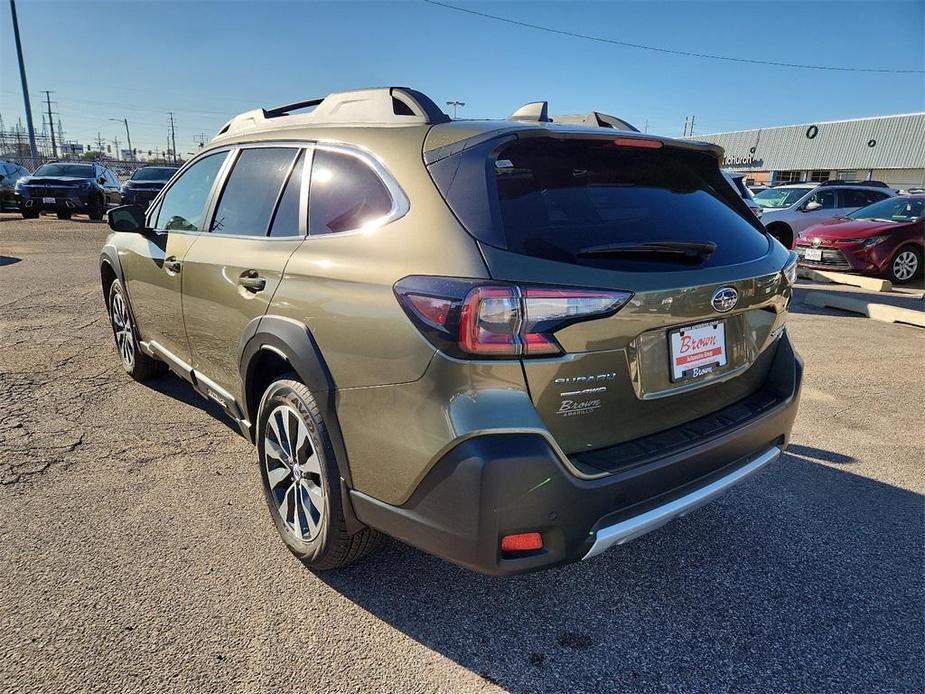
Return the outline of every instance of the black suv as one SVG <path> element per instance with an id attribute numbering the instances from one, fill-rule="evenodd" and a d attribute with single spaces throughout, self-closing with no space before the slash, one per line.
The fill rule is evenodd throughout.
<path id="1" fill-rule="evenodd" d="M 131 176 L 123 185 L 121 190 L 123 203 L 136 205 L 145 209 L 180 167 L 174 166 L 144 166 L 135 170 Z"/>
<path id="2" fill-rule="evenodd" d="M 69 219 L 73 213 L 87 214 L 91 220 L 102 220 L 107 208 L 121 204 L 120 182 L 117 175 L 110 169 L 98 163 L 78 163 L 52 162 L 40 166 L 33 175 L 20 178 L 15 187 L 20 200 L 20 210 L 23 218 L 37 218 L 42 211 L 56 212 L 59 219 Z"/>

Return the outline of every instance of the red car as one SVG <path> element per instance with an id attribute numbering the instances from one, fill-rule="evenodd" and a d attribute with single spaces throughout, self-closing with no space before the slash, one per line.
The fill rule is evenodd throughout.
<path id="1" fill-rule="evenodd" d="M 800 258 L 799 265 L 807 268 L 867 274 L 886 275 L 895 283 L 908 283 L 922 274 L 925 246 L 925 194 L 915 194 L 890 198 L 871 204 L 848 215 L 809 227 L 797 237 L 794 247 Z"/>

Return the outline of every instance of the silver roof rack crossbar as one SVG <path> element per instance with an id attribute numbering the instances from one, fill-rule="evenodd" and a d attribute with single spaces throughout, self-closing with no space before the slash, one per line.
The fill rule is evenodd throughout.
<path id="1" fill-rule="evenodd" d="M 269 109 L 255 109 L 235 116 L 220 130 L 217 136 L 239 131 L 275 125 L 274 119 L 299 119 L 285 122 L 309 125 L 363 124 L 408 125 L 433 124 L 448 122 L 449 118 L 430 98 L 418 91 L 403 87 L 384 87 L 333 93 L 321 98 L 313 98 Z M 314 107 L 309 113 L 293 113 L 300 110 Z"/>

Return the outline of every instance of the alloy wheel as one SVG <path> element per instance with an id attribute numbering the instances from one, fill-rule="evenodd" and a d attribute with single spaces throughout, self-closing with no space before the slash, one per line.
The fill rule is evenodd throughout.
<path id="1" fill-rule="evenodd" d="M 893 273 L 896 278 L 901 281 L 905 281 L 914 277 L 918 269 L 918 256 L 911 250 L 907 250 L 898 254 L 893 262 Z"/>
<path id="2" fill-rule="evenodd" d="M 314 538 L 320 530 L 324 513 L 324 490 L 322 485 L 320 461 L 311 441 L 307 427 L 301 415 L 290 406 L 280 405 L 271 412 L 268 419 L 264 439 L 264 464 L 271 497 L 286 529 L 299 540 L 305 542 Z"/>
<path id="3" fill-rule="evenodd" d="M 125 301 L 120 293 L 116 292 L 112 295 L 111 306 L 111 318 L 118 350 L 125 367 L 130 371 L 134 367 L 135 359 L 135 350 L 130 318 Z"/>

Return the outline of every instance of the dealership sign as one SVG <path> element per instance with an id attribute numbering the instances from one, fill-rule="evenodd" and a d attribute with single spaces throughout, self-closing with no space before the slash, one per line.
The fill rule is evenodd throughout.
<path id="1" fill-rule="evenodd" d="M 725 156 L 722 165 L 725 167 L 732 167 L 751 166 L 760 167 L 764 164 L 762 159 L 756 159 L 754 155 L 750 154 L 746 156 Z"/>

